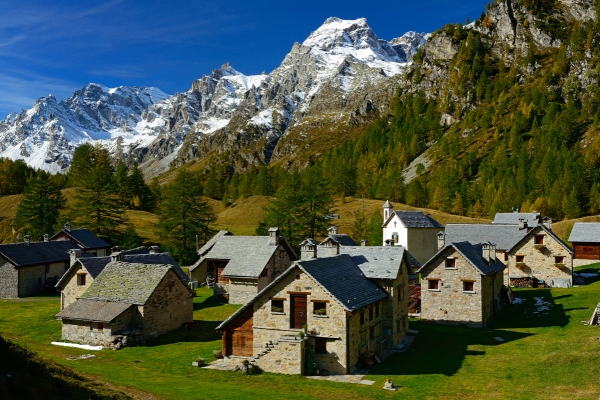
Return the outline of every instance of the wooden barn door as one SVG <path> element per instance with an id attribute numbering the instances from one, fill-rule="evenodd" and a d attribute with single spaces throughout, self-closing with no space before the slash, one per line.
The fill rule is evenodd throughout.
<path id="1" fill-rule="evenodd" d="M 299 294 L 291 294 L 291 328 L 296 329 L 302 329 L 303 325 L 307 323 L 307 295 Z"/>
<path id="2" fill-rule="evenodd" d="M 227 327 L 227 329 L 224 333 L 224 345 L 225 355 L 245 356 L 249 357 L 253 356 L 253 318 L 252 309 L 249 309 L 241 315 Z"/>

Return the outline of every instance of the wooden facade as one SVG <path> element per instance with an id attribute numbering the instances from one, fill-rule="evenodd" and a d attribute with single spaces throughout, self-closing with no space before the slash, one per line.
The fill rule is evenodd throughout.
<path id="1" fill-rule="evenodd" d="M 596 260 L 600 260 L 600 243 L 586 243 L 580 242 L 582 243 L 573 243 L 574 256 L 572 257 L 575 259 Z"/>
<path id="2" fill-rule="evenodd" d="M 222 334 L 222 347 L 225 351 L 225 356 L 240 356 L 249 357 L 253 356 L 253 311 L 251 307 L 231 323 Z"/>

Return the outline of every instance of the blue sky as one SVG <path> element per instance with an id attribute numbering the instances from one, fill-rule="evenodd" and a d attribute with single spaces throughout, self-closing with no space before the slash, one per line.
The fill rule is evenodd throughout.
<path id="1" fill-rule="evenodd" d="M 61 0 L 16 2 L 0 0 L 3 11 L 0 15 L 0 119 L 11 112 L 29 108 L 37 98 L 51 94 L 61 100 L 91 81 L 111 87 L 123 85 L 155 86 L 170 94 L 187 90 L 194 80 L 227 62 L 244 74 L 256 74 L 276 68 L 295 42 L 301 42 L 330 16 L 346 19 L 367 18 L 369 25 L 380 38 L 389 40 L 408 31 L 431 32 L 448 23 L 462 22 L 479 17 L 489 0 L 353 1 L 306 0 L 294 2 L 270 1 L 156 1 L 152 0 L 72 1 Z"/>

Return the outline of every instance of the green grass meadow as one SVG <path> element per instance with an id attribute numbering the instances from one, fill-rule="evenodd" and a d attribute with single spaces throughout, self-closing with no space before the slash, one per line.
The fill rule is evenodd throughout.
<path id="1" fill-rule="evenodd" d="M 380 399 L 395 398 L 418 399 L 494 398 L 501 399 L 599 399 L 600 392 L 600 328 L 584 325 L 600 300 L 600 280 L 586 286 L 567 289 L 515 289 L 516 296 L 523 299 L 523 304 L 505 306 L 487 330 L 429 324 L 411 320 L 410 328 L 420 331 L 409 351 L 388 357 L 365 378 L 376 381 L 373 386 L 310 380 L 300 376 L 289 376 L 265 373 L 248 377 L 239 373 L 195 368 L 190 364 L 197 355 L 212 361 L 212 351 L 221 347 L 221 337 L 213 329 L 239 306 L 219 303 L 208 289 L 199 289 L 195 298 L 194 319 L 198 321 L 199 331 L 177 330 L 140 346 L 117 351 L 105 350 L 97 352 L 54 346 L 49 342 L 61 339 L 61 322 L 52 318 L 59 309 L 59 296 L 53 294 L 18 300 L 0 300 L 0 335 L 95 380 L 105 381 L 135 396 L 145 393 L 153 395 L 145 398 L 182 399 L 220 399 L 243 398 L 278 399 Z M 384 391 L 381 386 L 389 376 L 399 388 L 396 392 Z M 549 303 L 549 310 L 536 313 L 536 297 Z M 65 358 L 93 352 L 97 358 L 70 361 Z M 582 270 L 598 272 L 600 263 Z"/>

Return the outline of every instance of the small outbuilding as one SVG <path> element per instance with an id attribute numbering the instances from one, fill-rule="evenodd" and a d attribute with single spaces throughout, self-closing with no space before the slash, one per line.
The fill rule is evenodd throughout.
<path id="1" fill-rule="evenodd" d="M 571 233 L 568 240 L 572 244 L 574 253 L 573 258 L 573 266 L 580 266 L 600 262 L 600 223 L 578 222 L 573 225 Z"/>

